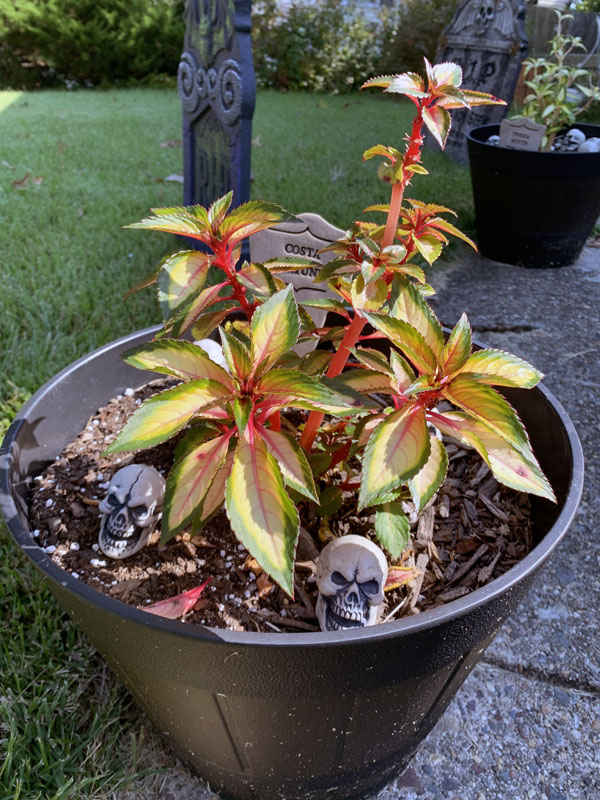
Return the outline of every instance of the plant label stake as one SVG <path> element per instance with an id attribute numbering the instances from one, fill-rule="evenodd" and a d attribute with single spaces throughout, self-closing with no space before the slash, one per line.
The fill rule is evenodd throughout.
<path id="1" fill-rule="evenodd" d="M 539 150 L 546 130 L 546 126 L 534 122 L 526 116 L 503 120 L 500 125 L 500 135 L 499 146 L 515 149 L 535 151 Z"/>

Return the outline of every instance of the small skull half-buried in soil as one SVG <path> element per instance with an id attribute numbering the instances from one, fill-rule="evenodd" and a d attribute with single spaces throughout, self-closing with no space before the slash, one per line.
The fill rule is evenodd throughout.
<path id="1" fill-rule="evenodd" d="M 346 535 L 332 541 L 322 550 L 317 563 L 316 578 L 319 592 L 316 608 L 316 614 L 322 631 L 344 630 L 376 624 L 384 599 L 384 587 L 388 572 L 387 562 L 383 552 L 375 543 L 362 536 L 354 535 Z"/>
<path id="2" fill-rule="evenodd" d="M 134 554 L 146 545 L 160 516 L 165 489 L 165 480 L 155 468 L 145 465 L 136 464 L 127 466 L 117 471 L 111 479 L 106 496 L 99 504 L 98 508 L 102 514 L 98 544 L 104 555 L 114 559 L 122 559 Z"/>

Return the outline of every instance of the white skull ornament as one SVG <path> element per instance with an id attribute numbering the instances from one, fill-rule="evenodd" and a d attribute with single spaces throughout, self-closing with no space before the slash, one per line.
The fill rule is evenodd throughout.
<path id="1" fill-rule="evenodd" d="M 106 496 L 99 504 L 98 508 L 102 514 L 98 544 L 103 553 L 110 558 L 123 559 L 139 551 L 148 542 L 159 516 L 165 489 L 165 481 L 158 471 L 152 467 L 136 463 L 118 470 L 111 479 Z"/>
<path id="2" fill-rule="evenodd" d="M 332 541 L 321 551 L 317 564 L 316 578 L 319 591 L 316 609 L 317 617 L 322 631 L 344 630 L 375 624 L 384 598 L 384 586 L 387 576 L 387 562 L 382 550 L 374 543 L 364 537 L 356 535 L 346 535 Z"/>

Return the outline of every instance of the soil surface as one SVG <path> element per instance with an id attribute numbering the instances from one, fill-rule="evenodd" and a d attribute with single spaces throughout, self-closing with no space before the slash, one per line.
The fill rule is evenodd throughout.
<path id="1" fill-rule="evenodd" d="M 136 391 L 129 389 L 98 410 L 75 440 L 35 479 L 30 507 L 33 536 L 57 564 L 93 588 L 123 602 L 142 608 L 198 587 L 210 576 L 210 581 L 191 610 L 180 618 L 185 622 L 235 630 L 294 632 L 319 630 L 314 611 L 316 602 L 315 559 L 328 537 L 354 533 L 371 534 L 373 520 L 368 510 L 357 515 L 355 497 L 348 492 L 341 509 L 328 519 L 328 531 L 303 503 L 300 508 L 302 527 L 297 553 L 294 601 L 273 583 L 233 534 L 224 511 L 217 514 L 199 535 L 192 537 L 185 532 L 161 547 L 157 529 L 144 549 L 124 560 L 111 560 L 99 551 L 97 542 L 101 516 L 98 507 L 114 472 L 130 463 L 150 464 L 166 476 L 172 462 L 176 440 L 145 451 L 102 457 L 102 453 L 144 398 L 175 383 L 160 379 Z M 442 488 L 417 519 L 410 502 L 404 506 L 411 519 L 412 538 L 401 559 L 389 565 L 417 568 L 418 574 L 409 584 L 388 590 L 380 622 L 418 613 L 468 594 L 507 571 L 532 549 L 529 496 L 499 485 L 477 454 L 446 441 L 450 461 L 448 475 Z"/>

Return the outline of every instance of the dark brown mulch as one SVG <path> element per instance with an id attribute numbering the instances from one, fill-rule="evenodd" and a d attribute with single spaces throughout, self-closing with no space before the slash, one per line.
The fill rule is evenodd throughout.
<path id="1" fill-rule="evenodd" d="M 35 538 L 57 564 L 94 588 L 121 601 L 141 608 L 198 586 L 211 575 L 211 581 L 192 610 L 185 615 L 186 622 L 236 630 L 265 631 L 318 631 L 315 610 L 314 556 L 323 545 L 319 538 L 319 520 L 302 513 L 304 526 L 297 553 L 295 600 L 291 600 L 269 578 L 233 535 L 224 511 L 217 515 L 197 538 L 184 533 L 161 547 L 157 531 L 146 548 L 125 560 L 113 561 L 98 551 L 99 513 L 97 507 L 115 470 L 131 463 L 150 463 L 166 475 L 173 458 L 173 442 L 140 453 L 103 457 L 101 453 L 142 400 L 169 382 L 157 381 L 135 392 L 129 390 L 111 401 L 94 415 L 74 442 L 35 480 L 30 513 Z M 381 620 L 415 614 L 466 595 L 507 571 L 530 551 L 532 544 L 529 497 L 499 485 L 476 453 L 447 444 L 450 459 L 449 475 L 436 498 L 413 523 L 413 537 L 400 562 L 402 566 L 416 566 L 422 574 L 409 585 L 388 591 Z M 328 521 L 332 535 L 371 532 L 372 520 L 366 511 L 359 516 L 349 494 L 348 502 Z"/>

